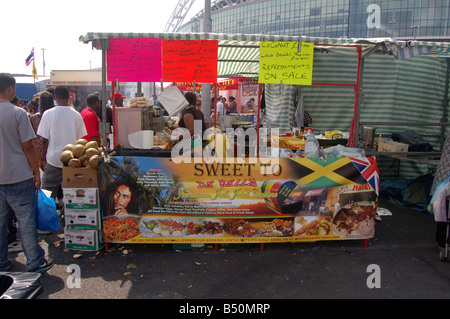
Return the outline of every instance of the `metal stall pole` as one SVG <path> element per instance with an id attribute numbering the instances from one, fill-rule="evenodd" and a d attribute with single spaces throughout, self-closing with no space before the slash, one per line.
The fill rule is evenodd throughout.
<path id="1" fill-rule="evenodd" d="M 359 78 L 357 87 L 355 87 L 355 90 L 358 90 L 358 96 L 356 106 L 357 110 L 356 111 L 355 125 L 354 134 L 354 147 L 362 147 L 359 145 L 360 125 L 360 111 L 361 105 L 363 101 L 364 95 L 362 94 L 363 78 L 365 58 L 361 58 L 361 61 Z"/>
<path id="2" fill-rule="evenodd" d="M 443 110 L 441 122 L 446 123 L 448 119 L 447 112 L 449 104 L 449 98 L 448 100 L 449 92 L 449 88 L 450 68 L 450 58 L 446 58 L 447 66 L 446 72 L 446 76 L 444 92 L 443 103 L 442 101 Z M 443 150 L 444 144 L 446 139 L 445 134 L 446 128 L 445 126 L 441 126 L 441 137 L 439 143 L 440 141 L 440 150 Z"/>
<path id="3" fill-rule="evenodd" d="M 359 98 L 360 80 L 361 70 L 362 54 L 362 50 L 360 45 L 356 47 L 358 55 L 357 71 L 357 75 L 356 84 L 354 85 L 355 95 L 354 111 L 354 115 L 353 119 L 351 123 L 351 127 L 349 139 L 348 143 L 349 147 L 355 147 L 355 141 L 357 137 L 356 135 L 355 137 L 356 130 L 357 123 L 359 108 Z"/>
<path id="4" fill-rule="evenodd" d="M 205 119 L 207 119 L 210 126 L 211 104 L 211 83 L 202 83 L 202 89 L 201 96 L 202 94 L 201 102 L 202 100 L 201 111 L 203 112 Z M 204 19 L 203 24 L 204 28 L 204 32 L 212 32 L 211 6 L 211 0 L 205 0 L 204 13 Z"/>
<path id="5" fill-rule="evenodd" d="M 107 113 L 106 106 L 107 102 L 106 85 L 106 53 L 109 48 L 109 39 L 101 39 L 100 41 L 102 52 L 102 89 L 101 96 L 102 102 L 101 109 L 102 113 L 101 134 L 101 138 L 102 148 L 106 146 L 106 150 L 110 149 L 109 145 L 107 145 Z"/>

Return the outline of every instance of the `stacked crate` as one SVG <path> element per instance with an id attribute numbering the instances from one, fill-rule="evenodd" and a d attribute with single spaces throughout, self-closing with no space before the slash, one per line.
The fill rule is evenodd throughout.
<path id="1" fill-rule="evenodd" d="M 73 168 L 71 167 L 63 167 L 63 187 L 65 211 L 65 226 L 64 230 L 65 246 L 68 249 L 91 251 L 97 251 L 103 248 L 104 244 L 98 185 L 97 169 L 88 167 Z"/>

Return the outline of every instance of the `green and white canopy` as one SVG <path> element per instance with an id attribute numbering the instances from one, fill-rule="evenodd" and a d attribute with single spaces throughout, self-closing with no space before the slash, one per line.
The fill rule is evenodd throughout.
<path id="1" fill-rule="evenodd" d="M 386 53 L 394 55 L 397 59 L 405 59 L 417 56 L 424 55 L 446 57 L 450 57 L 450 45 L 448 42 L 402 41 L 395 40 L 388 38 L 373 38 L 369 39 L 357 38 L 333 38 L 298 36 L 282 36 L 258 34 L 257 35 L 233 34 L 198 33 L 88 33 L 84 36 L 80 36 L 79 40 L 86 43 L 92 42 L 94 47 L 100 48 L 100 40 L 123 37 L 138 38 L 154 38 L 176 40 L 218 40 L 219 44 L 218 61 L 218 77 L 257 77 L 259 69 L 259 49 L 261 41 L 295 41 L 313 43 L 318 45 L 317 49 L 328 50 L 342 53 L 343 54 L 356 54 L 356 49 L 350 46 L 358 45 L 362 48 L 362 57 L 368 56 L 375 52 Z"/>
<path id="2" fill-rule="evenodd" d="M 139 38 L 144 37 L 179 40 L 218 40 L 219 45 L 218 58 L 218 77 L 257 77 L 259 72 L 259 49 L 261 41 L 301 41 L 315 44 L 313 82 L 322 83 L 328 82 L 350 84 L 354 84 L 358 73 L 356 51 L 354 44 L 360 46 L 364 59 L 357 119 L 364 125 L 377 126 L 377 133 L 387 137 L 393 132 L 404 130 L 414 130 L 432 143 L 435 150 L 440 149 L 440 145 L 449 133 L 449 127 L 437 125 L 447 122 L 450 115 L 448 101 L 450 97 L 448 86 L 448 75 L 450 71 L 450 46 L 449 42 L 403 41 L 387 38 L 368 39 L 356 38 L 324 38 L 318 37 L 196 33 L 89 33 L 80 37 L 80 41 L 87 43 L 92 42 L 93 47 L 101 49 L 101 42 L 112 38 L 125 37 Z M 351 121 L 355 119 L 355 87 L 349 86 L 311 85 L 313 86 L 297 86 L 298 93 L 304 97 L 305 107 L 313 119 L 313 126 L 317 131 L 334 130 L 349 131 Z M 272 84 L 266 86 L 266 113 L 268 118 L 274 121 L 272 127 L 286 126 L 288 130 L 292 126 L 294 106 L 292 102 L 292 87 Z M 404 162 L 398 177 L 410 177 L 427 172 L 428 167 L 419 164 Z M 385 158 L 380 158 L 378 163 L 381 173 L 385 170 L 389 173 L 393 164 Z M 400 124 L 378 125 L 378 122 L 407 123 L 417 123 L 417 126 L 404 127 Z M 270 108 L 271 105 L 280 105 L 279 109 Z"/>

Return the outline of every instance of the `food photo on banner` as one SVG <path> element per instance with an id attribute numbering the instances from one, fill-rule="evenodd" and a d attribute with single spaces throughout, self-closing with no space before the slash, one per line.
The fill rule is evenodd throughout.
<path id="1" fill-rule="evenodd" d="M 286 242 L 321 240 L 365 239 L 374 237 L 378 190 L 378 169 L 374 158 L 355 158 L 347 157 L 328 159 L 326 163 L 319 159 L 295 158 L 277 158 L 275 163 L 265 163 L 259 160 L 252 161 L 218 162 L 208 163 L 203 159 L 197 163 L 175 163 L 170 158 L 113 156 L 108 163 L 101 163 L 98 168 L 100 197 L 105 237 L 105 242 L 120 243 L 239 243 Z"/>

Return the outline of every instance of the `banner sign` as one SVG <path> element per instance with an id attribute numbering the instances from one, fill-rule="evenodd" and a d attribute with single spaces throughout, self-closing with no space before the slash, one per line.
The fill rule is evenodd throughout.
<path id="1" fill-rule="evenodd" d="M 217 82 L 217 90 L 238 90 L 239 88 L 239 80 L 237 79 L 229 79 L 223 81 Z M 192 82 L 176 82 L 175 84 L 179 89 L 181 91 L 193 91 L 194 87 L 194 83 Z M 202 89 L 202 83 L 195 83 L 195 90 L 197 91 L 201 91 Z M 211 89 L 215 89 L 214 85 Z"/>
<path id="2" fill-rule="evenodd" d="M 114 38 L 109 40 L 109 48 L 107 51 L 107 80 L 113 82 L 117 80 L 121 82 L 160 82 L 162 77 L 161 50 L 161 39 L 149 38 Z"/>
<path id="3" fill-rule="evenodd" d="M 126 157 L 111 157 L 111 162 L 100 164 L 98 169 L 101 207 L 103 218 L 105 241 L 119 243 L 187 243 L 286 242 L 351 239 L 366 239 L 374 236 L 378 188 L 378 169 L 374 158 L 340 158 L 328 159 L 326 164 L 319 159 L 291 158 L 277 158 L 275 163 L 264 163 L 259 160 L 254 163 L 238 161 L 231 163 L 174 163 L 170 158 Z"/>
<path id="4" fill-rule="evenodd" d="M 217 83 L 218 46 L 218 40 L 194 40 L 190 41 L 170 40 L 163 40 L 163 82 L 190 82 Z"/>
<path id="5" fill-rule="evenodd" d="M 304 85 L 312 85 L 312 79 L 314 47 L 314 43 L 301 42 L 301 50 L 299 50 L 299 42 L 271 42 L 261 41 L 260 46 L 259 79 L 259 83 L 285 84 Z"/>

